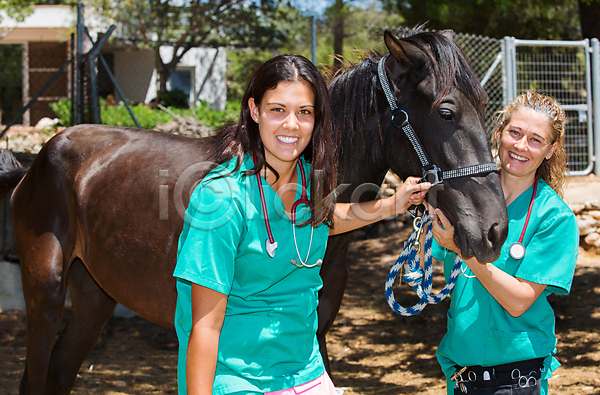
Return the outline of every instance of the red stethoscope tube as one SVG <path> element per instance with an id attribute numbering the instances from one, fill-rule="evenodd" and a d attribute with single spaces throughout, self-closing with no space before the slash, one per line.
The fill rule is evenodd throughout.
<path id="1" fill-rule="evenodd" d="M 262 182 L 260 174 L 256 174 L 258 184 L 262 207 L 268 238 L 266 241 L 266 250 L 268 255 L 273 258 L 275 254 L 275 250 L 277 247 L 277 243 L 274 239 L 270 226 L 264 193 L 262 186 Z M 302 185 L 301 195 L 300 199 L 296 200 L 292 206 L 291 211 L 291 217 L 292 227 L 296 225 L 295 219 L 297 207 L 301 204 L 305 204 L 309 205 L 310 203 L 307 196 L 305 170 L 299 161 L 298 166 L 300 170 Z"/>
<path id="2" fill-rule="evenodd" d="M 522 244 L 524 237 L 528 224 L 536 195 L 538 180 L 536 176 L 534 183 L 533 191 L 523 229 L 518 242 L 514 242 L 509 248 L 509 255 L 514 259 L 518 260 L 522 259 L 525 255 L 526 250 L 524 245 Z"/>

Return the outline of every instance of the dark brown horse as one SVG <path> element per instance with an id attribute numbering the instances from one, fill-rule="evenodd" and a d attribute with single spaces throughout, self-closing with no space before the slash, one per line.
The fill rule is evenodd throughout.
<path id="1" fill-rule="evenodd" d="M 189 194 L 196 183 L 212 143 L 210 139 L 193 139 L 143 130 L 93 125 L 82 125 L 67 129 L 50 140 L 42 149 L 23 178 L 24 170 L 9 167 L 0 174 L 0 191 L 9 191 L 16 186 L 11 200 L 15 235 L 19 254 L 27 316 L 27 350 L 25 370 L 20 389 L 22 394 L 69 394 L 80 366 L 94 346 L 103 328 L 118 303 L 163 326 L 173 327 L 176 293 L 173 273 L 178 239 Z M 440 33 L 419 33 L 409 38 L 399 39 L 386 32 L 385 41 L 392 56 L 385 60 L 385 67 L 401 109 L 407 113 L 432 162 L 446 170 L 491 161 L 490 150 L 482 120 L 482 112 L 485 96 L 463 54 L 451 39 Z M 341 182 L 350 185 L 339 194 L 341 200 L 351 200 L 365 183 L 379 185 L 389 167 L 402 177 L 421 174 L 421 164 L 406 136 L 399 130 L 385 134 L 392 117 L 376 73 L 378 56 L 374 55 L 334 79 L 331 92 L 340 144 Z M 437 203 L 454 223 L 463 253 L 488 261 L 497 257 L 507 232 L 505 205 L 497 173 L 489 173 L 447 180 L 436 194 Z M 321 272 L 324 282 L 319 308 L 319 337 L 325 358 L 324 338 L 339 309 L 347 280 L 346 254 L 350 240 L 350 233 L 330 239 L 325 261 Z M 58 333 L 68 287 L 73 308 L 64 329 Z M 366 188 L 360 199 L 373 198 L 373 188 Z"/>

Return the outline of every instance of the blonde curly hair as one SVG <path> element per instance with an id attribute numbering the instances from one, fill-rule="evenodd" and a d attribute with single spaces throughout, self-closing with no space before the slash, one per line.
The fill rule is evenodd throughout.
<path id="1" fill-rule="evenodd" d="M 556 150 L 550 159 L 544 159 L 536 172 L 537 176 L 541 178 L 554 190 L 562 197 L 563 197 L 567 179 L 567 156 L 564 145 L 565 125 L 565 111 L 560 107 L 560 103 L 555 99 L 549 96 L 532 91 L 528 91 L 514 98 L 507 107 L 497 113 L 496 125 L 492 133 L 492 146 L 497 156 L 499 150 L 501 133 L 510 121 L 513 114 L 518 110 L 522 108 L 529 108 L 540 114 L 544 115 L 548 119 L 551 129 L 551 140 L 550 144 L 556 144 Z"/>

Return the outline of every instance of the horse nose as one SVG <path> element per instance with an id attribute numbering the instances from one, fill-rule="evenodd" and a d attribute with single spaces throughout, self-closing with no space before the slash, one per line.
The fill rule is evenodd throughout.
<path id="1" fill-rule="evenodd" d="M 500 247 L 504 241 L 505 237 L 503 237 L 503 233 L 502 229 L 504 229 L 498 223 L 494 223 L 490 228 L 489 232 L 488 233 L 488 242 L 493 250 L 495 250 Z"/>

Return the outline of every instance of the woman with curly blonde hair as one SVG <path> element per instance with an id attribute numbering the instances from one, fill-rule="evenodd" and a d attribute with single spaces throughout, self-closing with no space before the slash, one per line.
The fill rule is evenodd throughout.
<path id="1" fill-rule="evenodd" d="M 549 122 L 550 130 L 550 145 L 556 144 L 556 150 L 550 159 L 543 161 L 537 170 L 537 175 L 545 181 L 559 196 L 563 197 L 567 176 L 567 156 L 564 145 L 565 127 L 565 112 L 560 106 L 557 100 L 549 96 L 540 94 L 534 91 L 528 91 L 512 100 L 510 104 L 504 109 L 498 112 L 496 123 L 496 127 L 492 133 L 492 145 L 495 152 L 498 152 L 499 148 L 501 132 L 510 121 L 513 114 L 520 109 L 524 108 L 528 108 L 546 117 Z"/>
<path id="2" fill-rule="evenodd" d="M 482 395 L 516 394 L 525 395 L 544 395 L 548 393 L 548 380 L 559 364 L 555 358 L 556 344 L 554 312 L 546 297 L 552 293 L 567 294 L 570 290 L 578 252 L 579 238 L 576 218 L 562 198 L 566 177 L 566 156 L 564 146 L 565 114 L 555 99 L 529 90 L 515 98 L 498 116 L 492 139 L 501 168 L 500 177 L 506 202 L 509 222 L 508 236 L 498 259 L 493 262 L 480 262 L 474 257 L 463 257 L 463 275 L 459 276 L 453 289 L 448 317 L 447 331 L 437 351 L 437 357 L 447 378 L 448 394 L 476 393 Z M 442 212 L 429 206 L 430 214 L 435 218 L 432 232 L 436 241 L 432 255 L 444 263 L 445 273 L 449 274 L 460 251 L 453 239 L 454 229 Z"/>

